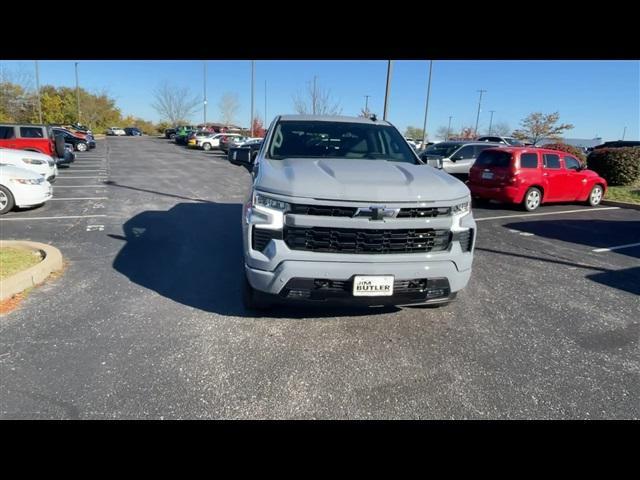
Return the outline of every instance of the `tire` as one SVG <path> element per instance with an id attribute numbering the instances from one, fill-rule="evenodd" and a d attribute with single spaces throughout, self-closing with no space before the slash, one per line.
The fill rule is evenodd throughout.
<path id="1" fill-rule="evenodd" d="M 210 149 L 212 148 L 210 143 L 204 143 L 202 146 L 203 150 L 208 151 L 212 150 Z"/>
<path id="2" fill-rule="evenodd" d="M 10 211 L 15 205 L 14 198 L 11 192 L 5 187 L 0 185 L 0 215 L 4 214 Z"/>
<path id="3" fill-rule="evenodd" d="M 525 210 L 530 212 L 535 211 L 539 207 L 542 202 L 542 193 L 540 189 L 536 187 L 531 187 L 526 191 L 523 201 L 523 206 Z"/>
<path id="4" fill-rule="evenodd" d="M 603 196 L 603 189 L 601 185 L 595 185 L 592 189 L 587 200 L 587 204 L 593 207 L 598 206 L 602 200 Z"/>
<path id="5" fill-rule="evenodd" d="M 169 139 L 171 140 L 175 140 L 176 135 L 173 133 L 169 135 Z"/>
<path id="6" fill-rule="evenodd" d="M 250 311 L 267 311 L 273 304 L 265 298 L 265 294 L 254 289 L 244 274 L 243 279 L 242 299 L 245 308 Z"/>
<path id="7" fill-rule="evenodd" d="M 87 149 L 87 144 L 83 142 L 80 142 L 76 144 L 76 150 L 80 152 L 85 152 Z"/>
<path id="8" fill-rule="evenodd" d="M 55 152 L 57 156 L 57 157 L 62 158 L 64 157 L 65 151 L 65 144 L 64 137 L 61 135 L 56 135 L 55 138 Z"/>

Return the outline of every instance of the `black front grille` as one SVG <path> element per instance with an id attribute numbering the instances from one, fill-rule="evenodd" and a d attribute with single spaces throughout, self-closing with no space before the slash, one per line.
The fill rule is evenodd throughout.
<path id="1" fill-rule="evenodd" d="M 290 209 L 288 213 L 300 215 L 328 216 L 337 217 L 353 217 L 356 215 L 358 208 L 354 207 L 315 205 L 291 204 Z M 396 218 L 424 218 L 450 215 L 451 211 L 450 207 L 429 207 L 425 208 L 401 208 Z M 367 216 L 362 213 L 361 216 Z"/>
<path id="2" fill-rule="evenodd" d="M 451 211 L 450 207 L 432 207 L 428 208 L 405 208 L 401 209 L 396 218 L 421 218 L 442 216 L 446 216 L 450 215 Z"/>
<path id="3" fill-rule="evenodd" d="M 326 216 L 341 217 L 353 217 L 357 211 L 357 207 L 347 207 L 325 206 L 292 204 L 288 213 L 304 215 Z"/>
<path id="4" fill-rule="evenodd" d="M 252 227 L 252 249 L 259 251 L 263 251 L 271 239 L 282 239 L 282 232 L 278 230 L 274 230 Z"/>
<path id="5" fill-rule="evenodd" d="M 299 298 L 315 300 L 345 297 L 353 298 L 353 278 L 346 280 L 299 278 L 294 278 L 289 280 L 280 293 L 281 296 L 291 298 Z M 420 297 L 426 300 L 450 296 L 450 286 L 447 278 L 420 278 L 422 279 L 394 280 L 393 296 L 409 296 Z"/>
<path id="6" fill-rule="evenodd" d="M 391 229 L 387 230 L 375 229 L 356 229 L 317 227 L 286 227 L 284 231 L 284 239 L 289 248 L 296 250 L 302 250 L 320 252 L 352 253 L 357 254 L 393 254 L 426 252 L 447 250 L 451 240 L 450 230 L 420 229 Z"/>

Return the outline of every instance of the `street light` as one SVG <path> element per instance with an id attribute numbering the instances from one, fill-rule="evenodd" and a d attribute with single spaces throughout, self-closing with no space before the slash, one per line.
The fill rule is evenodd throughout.
<path id="1" fill-rule="evenodd" d="M 206 128 L 207 114 L 207 66 L 206 59 L 203 63 L 204 74 L 203 79 L 204 100 L 203 103 L 203 118 L 204 128 Z"/>
<path id="2" fill-rule="evenodd" d="M 392 60 L 388 60 L 387 70 L 386 89 L 384 103 L 383 120 L 387 120 L 388 110 L 388 105 L 390 90 L 392 72 L 393 62 Z"/>
<path id="3" fill-rule="evenodd" d="M 493 113 L 496 111 L 491 110 L 491 115 L 490 119 L 489 130 L 488 135 L 491 135 L 492 131 L 492 125 Z"/>
<path id="4" fill-rule="evenodd" d="M 478 125 L 479 121 L 479 116 L 480 114 L 482 97 L 483 93 L 487 92 L 487 90 L 478 90 L 478 92 L 480 92 L 477 115 L 475 127 L 474 131 L 474 135 L 477 136 Z"/>
<path id="5" fill-rule="evenodd" d="M 79 91 L 78 70 L 78 62 L 75 62 L 75 69 L 76 87 L 76 91 L 77 111 L 77 122 L 79 126 L 80 124 L 80 100 Z"/>
<path id="6" fill-rule="evenodd" d="M 38 105 L 39 123 L 41 124 L 43 123 L 42 114 L 42 110 L 40 92 L 39 73 L 39 69 L 38 62 L 36 59 L 35 63 L 36 85 L 37 99 Z"/>
<path id="7" fill-rule="evenodd" d="M 427 123 L 427 119 L 429 102 L 430 96 L 431 80 L 432 68 L 433 60 L 430 60 L 429 72 L 427 92 L 425 111 L 424 121 L 423 126 L 423 137 L 422 142 L 423 148 L 426 143 L 426 139 L 427 133 L 426 129 Z"/>
<path id="8" fill-rule="evenodd" d="M 450 136 L 450 131 L 452 116 L 449 116 L 449 121 L 447 131 L 446 137 L 446 141 L 448 141 Z"/>

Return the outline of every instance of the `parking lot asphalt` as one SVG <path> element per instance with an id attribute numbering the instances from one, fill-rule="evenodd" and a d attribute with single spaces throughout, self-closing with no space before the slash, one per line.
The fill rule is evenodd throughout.
<path id="1" fill-rule="evenodd" d="M 239 288 L 242 276 L 241 209 L 251 181 L 246 169 L 230 165 L 220 153 L 188 150 L 157 137 L 131 137 L 99 139 L 97 149 L 79 154 L 72 167 L 62 170 L 54 186 L 54 199 L 42 207 L 11 212 L 0 218 L 1 239 L 24 239 L 50 243 L 60 248 L 68 263 L 64 275 L 30 292 L 20 308 L 0 319 L 0 418 L 254 418 L 553 419 L 640 418 L 640 246 L 623 247 L 640 241 L 640 211 L 608 207 L 592 208 L 573 204 L 542 206 L 535 215 L 498 204 L 474 209 L 479 230 L 471 282 L 454 303 L 444 308 L 301 309 L 282 306 L 269 317 L 254 317 L 243 310 Z"/>

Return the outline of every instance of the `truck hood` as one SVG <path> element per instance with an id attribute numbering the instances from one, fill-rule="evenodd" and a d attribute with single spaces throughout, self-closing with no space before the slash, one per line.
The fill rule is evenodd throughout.
<path id="1" fill-rule="evenodd" d="M 377 202 L 443 201 L 460 199 L 469 195 L 469 191 L 465 184 L 445 172 L 426 165 L 418 165 L 380 160 L 348 159 L 340 158 L 328 159 L 291 158 L 280 160 L 262 158 L 260 161 L 256 189 L 277 194 L 318 199 Z"/>

